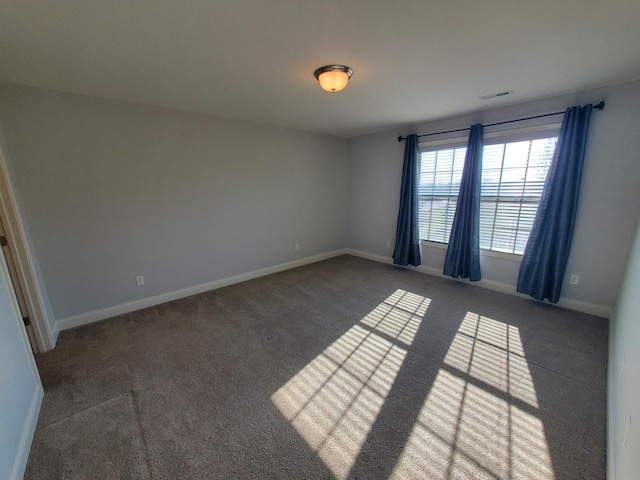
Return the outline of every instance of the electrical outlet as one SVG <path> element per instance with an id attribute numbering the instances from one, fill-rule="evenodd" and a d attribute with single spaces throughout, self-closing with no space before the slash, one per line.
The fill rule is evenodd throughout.
<path id="1" fill-rule="evenodd" d="M 295 247 L 295 251 L 299 251 L 300 250 L 300 246 L 299 244 L 295 244 L 294 249 Z"/>
<path id="2" fill-rule="evenodd" d="M 578 285 L 579 281 L 579 275 L 573 274 L 570 276 L 570 280 L 569 283 L 573 285 Z"/>
<path id="3" fill-rule="evenodd" d="M 391 245 L 391 243 L 392 242 L 388 241 L 386 243 L 386 248 L 389 249 L 390 249 Z"/>
<path id="4" fill-rule="evenodd" d="M 145 281 L 144 276 L 136 276 L 136 284 L 137 286 L 141 286 L 145 285 Z"/>

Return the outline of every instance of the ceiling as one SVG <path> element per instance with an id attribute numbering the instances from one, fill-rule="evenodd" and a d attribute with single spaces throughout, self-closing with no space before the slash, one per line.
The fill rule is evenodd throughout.
<path id="1" fill-rule="evenodd" d="M 56 1 L 0 0 L 0 80 L 4 81 L 327 134 L 350 137 L 447 116 L 640 78 L 640 0 L 444 0 L 135 0 L 62 0 Z M 321 91 L 312 73 L 319 66 L 336 63 L 349 65 L 355 72 L 346 90 L 334 94 Z M 512 89 L 513 95 L 482 101 L 479 96 Z"/>

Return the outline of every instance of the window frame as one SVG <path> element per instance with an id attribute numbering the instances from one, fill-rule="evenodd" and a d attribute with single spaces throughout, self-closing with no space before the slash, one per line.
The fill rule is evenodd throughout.
<path id="1" fill-rule="evenodd" d="M 516 128 L 495 130 L 497 129 L 488 127 L 483 134 L 484 146 L 508 143 L 522 141 L 530 141 L 538 139 L 550 138 L 559 136 L 560 130 L 562 124 L 557 122 L 551 123 L 543 123 Z M 462 136 L 458 135 L 454 137 L 450 136 L 445 138 L 427 140 L 418 143 L 418 163 L 423 152 L 441 150 L 452 148 L 467 147 L 468 136 Z M 490 250 L 480 246 L 480 252 L 481 256 L 486 256 L 514 260 L 520 260 L 524 254 Z M 448 248 L 449 243 L 423 239 L 419 239 L 420 245 L 444 249 Z"/>

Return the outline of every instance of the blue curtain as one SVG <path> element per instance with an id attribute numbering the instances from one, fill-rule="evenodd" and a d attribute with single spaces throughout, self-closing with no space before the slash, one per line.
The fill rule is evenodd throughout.
<path id="1" fill-rule="evenodd" d="M 480 123 L 471 127 L 458 199 L 445 260 L 443 273 L 454 278 L 461 277 L 476 281 L 481 280 L 479 242 L 479 224 L 483 141 L 483 127 Z"/>
<path id="2" fill-rule="evenodd" d="M 418 157 L 417 134 L 406 136 L 403 170 L 401 185 L 401 192 L 394 253 L 393 254 L 394 264 L 405 266 L 409 264 L 417 266 L 421 263 L 418 233 L 418 197 L 417 193 L 418 175 Z"/>
<path id="3" fill-rule="evenodd" d="M 517 291 L 529 295 L 538 300 L 548 298 L 550 302 L 555 303 L 559 300 L 560 292 L 572 241 L 588 130 L 592 109 L 592 104 L 581 107 L 570 107 L 566 111 L 533 226 L 523 256 L 518 278 Z"/>

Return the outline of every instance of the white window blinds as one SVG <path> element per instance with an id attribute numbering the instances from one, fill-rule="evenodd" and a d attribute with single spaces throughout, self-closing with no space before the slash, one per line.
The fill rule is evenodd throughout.
<path id="1" fill-rule="evenodd" d="M 420 238 L 438 242 L 447 243 L 454 217 L 460 185 L 466 151 L 466 147 L 457 147 L 425 152 L 421 153 L 420 160 L 418 193 L 419 197 L 419 226 Z"/>
<path id="2" fill-rule="evenodd" d="M 538 139 L 485 145 L 483 152 L 480 224 L 480 248 L 495 251 L 522 254 L 531 230 L 557 138 L 551 137 Z M 453 221 L 464 161 L 466 147 L 452 147 L 435 150 L 425 150 L 420 153 L 419 200 L 419 217 L 420 239 L 447 244 Z"/>

